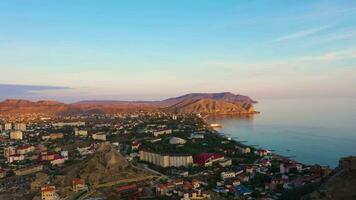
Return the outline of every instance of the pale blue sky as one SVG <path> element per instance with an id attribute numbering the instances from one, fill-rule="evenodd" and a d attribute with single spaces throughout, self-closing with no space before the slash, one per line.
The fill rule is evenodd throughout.
<path id="1" fill-rule="evenodd" d="M 317 1 L 257 0 L 242 1 L 182 0 L 177 1 L 133 0 L 122 1 L 52 0 L 0 0 L 0 92 L 2 84 L 27 85 L 27 92 L 0 93 L 0 99 L 8 98 L 55 99 L 66 101 L 74 101 L 84 99 L 159 99 L 191 92 L 211 92 L 228 91 L 249 95 L 255 98 L 276 97 L 293 97 L 356 96 L 356 1 L 352 0 Z M 57 87 L 37 90 L 37 85 Z"/>

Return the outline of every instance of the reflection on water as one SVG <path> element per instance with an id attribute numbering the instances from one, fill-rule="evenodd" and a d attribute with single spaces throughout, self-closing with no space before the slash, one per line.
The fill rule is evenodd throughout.
<path id="1" fill-rule="evenodd" d="M 312 164 L 316 163 L 324 165 L 336 166 L 340 157 L 351 155 L 356 155 L 356 99 L 288 99 L 278 100 L 274 99 L 272 100 L 260 100 L 256 109 L 262 113 L 254 116 L 213 116 L 206 119 L 211 123 L 219 123 L 224 126 L 218 131 L 229 134 L 233 138 L 240 141 L 244 140 L 251 145 L 259 145 L 262 147 L 275 150 L 277 152 L 287 156 L 296 156 L 296 159 L 307 164 Z"/>

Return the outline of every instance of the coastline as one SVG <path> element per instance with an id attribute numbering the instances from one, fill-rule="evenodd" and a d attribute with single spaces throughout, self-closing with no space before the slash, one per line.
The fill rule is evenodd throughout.
<path id="1" fill-rule="evenodd" d="M 228 136 L 224 133 L 220 132 L 214 128 L 212 127 L 210 127 L 209 123 L 204 119 L 206 118 L 202 118 L 207 127 L 209 127 L 209 130 L 213 133 L 224 139 L 229 139 L 227 140 L 233 141 L 238 145 L 242 147 L 248 147 L 251 149 L 259 150 L 258 149 L 252 145 L 244 144 L 242 142 L 232 138 Z M 265 148 L 259 148 L 259 149 L 263 149 L 269 151 L 270 151 L 270 154 L 274 157 L 285 161 L 289 161 L 296 162 L 305 166 L 320 165 L 317 163 L 315 163 L 311 165 L 300 162 L 298 160 L 292 159 L 290 158 L 295 156 L 287 156 L 273 152 L 272 152 L 273 150 L 264 149 Z M 333 170 L 336 169 L 329 166 L 325 166 Z"/>

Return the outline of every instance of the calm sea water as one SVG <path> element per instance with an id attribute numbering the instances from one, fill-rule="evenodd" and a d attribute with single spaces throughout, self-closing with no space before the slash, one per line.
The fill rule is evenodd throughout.
<path id="1" fill-rule="evenodd" d="M 245 144 L 254 145 L 258 147 L 269 149 L 286 156 L 295 156 L 294 159 L 306 164 L 313 164 L 328 165 L 336 168 L 339 158 L 351 155 L 356 155 L 356 98 L 336 99 L 272 99 L 260 100 L 255 109 L 262 113 L 251 117 L 212 117 L 207 120 L 212 123 L 220 123 L 224 126 L 219 131 L 228 135 L 238 141 L 246 141 Z"/>

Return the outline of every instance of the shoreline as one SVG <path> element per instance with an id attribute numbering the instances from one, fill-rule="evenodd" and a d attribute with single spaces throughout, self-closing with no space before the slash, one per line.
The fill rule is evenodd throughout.
<path id="1" fill-rule="evenodd" d="M 239 145 L 246 147 L 249 147 L 250 149 L 254 149 L 258 150 L 256 147 L 246 144 L 241 143 L 243 142 L 237 141 L 237 140 L 227 136 L 225 133 L 220 132 L 209 126 L 209 123 L 204 119 L 206 118 L 202 118 L 204 123 L 208 126 L 210 131 L 215 134 L 224 139 L 226 139 L 232 141 L 233 141 Z M 288 156 L 282 155 L 278 153 L 272 152 L 272 150 L 265 149 L 263 148 L 259 148 L 259 149 L 263 149 L 269 151 L 272 156 L 282 160 L 296 162 L 304 166 L 309 166 L 318 165 L 323 166 L 317 163 L 311 164 L 307 164 L 300 162 L 296 159 L 292 159 L 290 158 L 295 156 Z M 331 167 L 328 165 L 323 167 L 327 167 L 333 170 L 336 168 Z"/>

